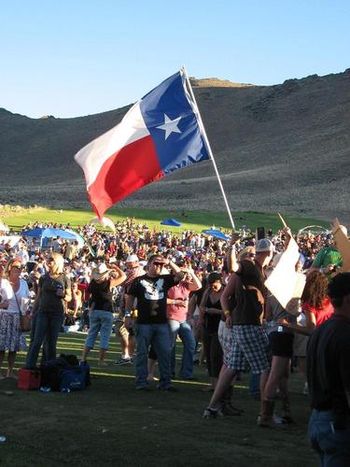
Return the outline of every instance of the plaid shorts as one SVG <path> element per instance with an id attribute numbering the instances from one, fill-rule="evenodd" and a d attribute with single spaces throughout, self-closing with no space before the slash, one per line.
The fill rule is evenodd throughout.
<path id="1" fill-rule="evenodd" d="M 230 363 L 232 359 L 233 343 L 233 338 L 232 331 L 231 329 L 227 327 L 225 322 L 221 320 L 219 324 L 218 333 L 218 338 L 223 351 L 223 363 L 225 366 L 230 368 Z"/>
<path id="2" fill-rule="evenodd" d="M 250 366 L 252 373 L 258 374 L 270 369 L 270 361 L 269 342 L 268 337 L 265 331 L 261 326 L 253 325 L 233 325 L 232 330 L 233 345 L 231 358 L 227 366 L 232 369 L 240 371 L 244 371 L 247 367 L 247 363 Z"/>

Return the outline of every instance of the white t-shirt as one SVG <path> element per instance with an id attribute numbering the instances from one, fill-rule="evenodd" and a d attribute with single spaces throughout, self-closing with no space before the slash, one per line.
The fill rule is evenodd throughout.
<path id="1" fill-rule="evenodd" d="M 1 278 L 0 281 L 0 288 L 1 302 L 9 299 L 13 293 L 11 285 L 7 279 Z"/>
<path id="2" fill-rule="evenodd" d="M 19 313 L 17 302 L 21 308 L 23 314 L 25 311 L 24 306 L 24 302 L 29 299 L 29 289 L 26 281 L 20 278 L 20 287 L 16 293 L 17 301 L 11 285 L 8 280 L 2 278 L 2 282 L 8 282 L 8 288 L 6 284 L 6 290 L 7 300 L 9 300 L 9 304 L 6 311 L 13 313 Z M 2 298 L 5 299 L 5 293 Z"/>

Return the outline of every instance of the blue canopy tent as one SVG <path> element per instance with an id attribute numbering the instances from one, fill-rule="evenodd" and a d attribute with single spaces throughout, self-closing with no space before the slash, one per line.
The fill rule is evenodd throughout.
<path id="1" fill-rule="evenodd" d="M 33 229 L 26 230 L 22 232 L 22 236 L 27 237 L 31 237 L 40 239 L 40 246 L 43 246 L 43 239 L 55 238 L 59 237 L 68 240 L 74 241 L 74 240 L 78 241 L 80 246 L 85 243 L 82 237 L 74 231 L 55 228 L 35 228 Z"/>
<path id="2" fill-rule="evenodd" d="M 171 218 L 167 219 L 165 219 L 160 222 L 161 225 L 164 225 L 178 227 L 182 225 L 180 222 L 175 219 Z"/>
<path id="3" fill-rule="evenodd" d="M 230 237 L 226 235 L 222 232 L 220 230 L 214 229 L 207 229 L 202 231 L 203 234 L 225 241 L 231 240 L 230 239 Z"/>

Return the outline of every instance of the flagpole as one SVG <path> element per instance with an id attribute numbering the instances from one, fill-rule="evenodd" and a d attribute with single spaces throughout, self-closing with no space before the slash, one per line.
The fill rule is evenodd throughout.
<path id="1" fill-rule="evenodd" d="M 197 114 L 198 122 L 203 134 L 203 138 L 207 148 L 210 157 L 212 161 L 222 194 L 228 214 L 231 224 L 233 229 L 235 229 L 235 225 L 230 209 L 224 189 L 221 180 L 210 144 L 208 139 L 202 119 L 199 110 L 193 91 L 189 78 L 186 71 L 184 65 L 181 70 L 186 80 Z"/>

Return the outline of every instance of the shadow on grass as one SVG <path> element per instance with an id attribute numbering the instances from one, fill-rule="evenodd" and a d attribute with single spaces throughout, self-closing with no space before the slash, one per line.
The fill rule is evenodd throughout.
<path id="1" fill-rule="evenodd" d="M 92 386 L 85 391 L 67 394 L 17 391 L 15 381 L 0 380 L 0 401 L 1 419 L 0 430 L 9 440 L 0 447 L 0 466 L 97 466 L 192 466 L 250 466 L 254 465 L 274 467 L 282 463 L 287 466 L 316 465 L 316 458 L 308 446 L 306 435 L 306 426 L 308 414 L 308 400 L 294 391 L 292 397 L 293 413 L 298 423 L 285 429 L 273 430 L 258 428 L 255 423 L 260 405 L 249 396 L 246 375 L 234 392 L 235 404 L 245 410 L 242 417 L 228 417 L 212 420 L 204 420 L 201 416 L 210 396 L 202 390 L 208 383 L 204 367 L 196 367 L 195 375 L 198 380 L 193 382 L 177 380 L 173 382 L 179 390 L 178 394 L 159 392 L 155 386 L 147 393 L 135 391 L 132 366 L 117 366 L 112 363 L 120 352 L 116 339 L 112 337 L 108 366 L 102 370 L 97 367 L 97 351 L 91 352 Z M 80 354 L 85 336 L 64 334 L 59 341 L 59 352 Z M 291 375 L 294 388 L 303 387 L 298 375 Z M 24 354 L 19 354 L 17 367 L 22 367 L 24 360 Z"/>

